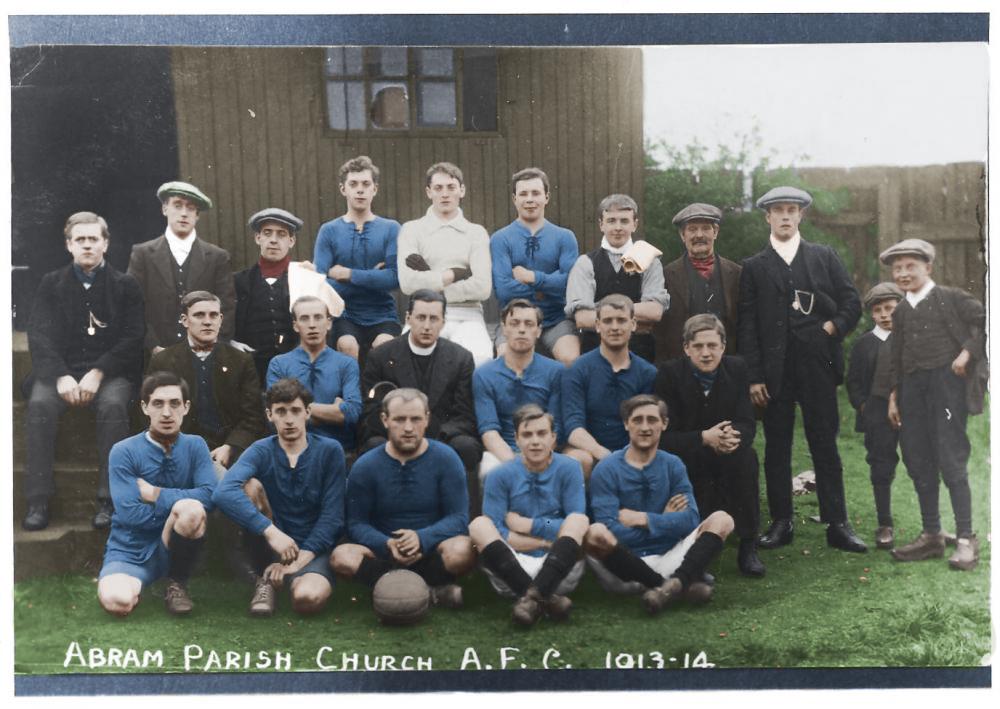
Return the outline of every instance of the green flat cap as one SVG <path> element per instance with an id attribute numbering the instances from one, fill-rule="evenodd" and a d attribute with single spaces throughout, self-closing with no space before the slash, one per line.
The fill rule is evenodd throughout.
<path id="1" fill-rule="evenodd" d="M 704 203 L 692 203 L 682 209 L 673 217 L 672 222 L 675 226 L 681 227 L 689 221 L 696 220 L 703 220 L 710 221 L 717 224 L 721 222 L 723 216 L 720 209 L 712 205 Z"/>
<path id="2" fill-rule="evenodd" d="M 903 291 L 892 282 L 881 282 L 872 287 L 867 293 L 864 298 L 863 304 L 866 309 L 881 301 L 889 299 L 901 300 L 905 297 Z"/>
<path id="3" fill-rule="evenodd" d="M 269 221 L 277 222 L 286 226 L 292 233 L 296 233 L 302 228 L 303 224 L 302 220 L 288 211 L 273 207 L 264 209 L 256 213 L 249 218 L 248 223 L 249 227 L 255 232 L 259 232 L 264 222 Z"/>
<path id="4" fill-rule="evenodd" d="M 197 187 L 191 184 L 180 181 L 172 181 L 162 184 L 157 190 L 157 197 L 162 201 L 167 197 L 171 195 L 177 195 L 188 199 L 198 204 L 201 209 L 211 209 L 213 206 L 212 200 Z"/>
<path id="5" fill-rule="evenodd" d="M 770 190 L 757 200 L 756 205 L 759 208 L 766 211 L 769 206 L 778 203 L 790 203 L 797 204 L 803 209 L 809 207 L 813 201 L 811 195 L 807 192 L 798 188 L 790 186 L 779 186 Z"/>
<path id="6" fill-rule="evenodd" d="M 913 238 L 907 238 L 891 246 L 882 252 L 879 257 L 880 261 L 886 265 L 891 265 L 892 260 L 898 256 L 910 256 L 922 259 L 932 264 L 936 254 L 934 246 L 928 242 L 921 239 Z"/>

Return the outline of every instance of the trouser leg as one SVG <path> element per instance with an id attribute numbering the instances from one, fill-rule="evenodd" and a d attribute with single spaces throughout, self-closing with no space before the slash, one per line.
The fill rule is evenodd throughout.
<path id="1" fill-rule="evenodd" d="M 26 425 L 27 462 L 24 480 L 24 494 L 29 503 L 45 503 L 54 492 L 53 468 L 55 449 L 55 442 L 59 418 L 65 410 L 66 405 L 59 395 L 54 382 L 44 382 L 35 380 L 28 403 Z"/>
<path id="2" fill-rule="evenodd" d="M 966 429 L 968 415 L 966 401 L 965 381 L 953 373 L 947 365 L 932 372 L 931 385 L 931 399 L 936 410 L 931 412 L 936 424 L 935 437 L 942 480 L 948 489 L 955 519 L 955 531 L 958 536 L 969 536 L 972 532 L 971 492 L 968 479 L 968 464 L 971 448 Z"/>
<path id="3" fill-rule="evenodd" d="M 929 386 L 930 372 L 925 370 L 904 375 L 898 390 L 899 405 L 901 416 L 900 442 L 903 460 L 916 491 L 921 513 L 923 531 L 936 534 L 940 531 L 938 462 Z"/>
<path id="4" fill-rule="evenodd" d="M 466 474 L 469 499 L 469 520 L 474 519 L 481 514 L 481 493 L 479 477 L 479 467 L 484 449 L 479 439 L 468 435 L 458 435 L 450 438 L 447 443 L 451 447 L 457 452 L 463 464 Z"/>
<path id="5" fill-rule="evenodd" d="M 714 490 L 714 497 L 719 501 L 714 509 L 710 511 L 699 509 L 702 519 L 708 517 L 711 511 L 720 510 L 727 512 L 734 519 L 734 532 L 740 539 L 749 539 L 756 538 L 759 528 L 759 468 L 756 453 L 753 448 L 749 447 L 730 454 L 722 456 L 711 454 L 710 480 Z"/>
<path id="6" fill-rule="evenodd" d="M 795 416 L 795 402 L 792 382 L 790 377 L 786 376 L 778 395 L 772 397 L 765 409 L 763 419 L 765 442 L 765 457 L 764 461 L 767 499 L 771 519 L 791 519 L 793 514 L 791 475 L 792 442 Z"/>
<path id="7" fill-rule="evenodd" d="M 887 399 L 872 397 L 866 402 L 863 418 L 866 461 L 869 465 L 876 511 L 879 526 L 893 526 L 893 519 L 891 509 L 891 486 L 895 476 L 895 470 L 898 460 L 897 448 L 899 436 L 889 423 L 887 417 Z"/>
<path id="8" fill-rule="evenodd" d="M 96 433 L 99 457 L 99 478 L 96 496 L 102 500 L 110 500 L 110 493 L 108 473 L 108 458 L 113 445 L 128 436 L 129 428 L 128 407 L 133 395 L 133 385 L 121 376 L 102 382 L 94 401 L 96 417 Z"/>
<path id="9" fill-rule="evenodd" d="M 814 467 L 821 520 L 826 523 L 839 523 L 847 521 L 847 516 L 843 478 L 843 468 L 836 441 L 839 429 L 839 416 L 837 400 L 837 386 L 832 367 L 827 362 L 820 360 L 806 360 L 800 362 L 797 368 L 797 397 L 802 411 L 804 430 Z"/>

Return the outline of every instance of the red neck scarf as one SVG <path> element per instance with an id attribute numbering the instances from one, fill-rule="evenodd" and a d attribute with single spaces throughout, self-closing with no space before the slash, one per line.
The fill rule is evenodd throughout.
<path id="1" fill-rule="evenodd" d="M 278 278 L 286 272 L 288 268 L 290 260 L 290 253 L 282 261 L 276 262 L 267 261 L 263 257 L 258 260 L 262 278 Z"/>
<path id="2" fill-rule="evenodd" d="M 713 274 L 715 258 L 714 260 L 714 254 L 705 259 L 694 259 L 689 256 L 689 260 L 696 272 L 702 276 L 705 280 L 709 280 Z"/>

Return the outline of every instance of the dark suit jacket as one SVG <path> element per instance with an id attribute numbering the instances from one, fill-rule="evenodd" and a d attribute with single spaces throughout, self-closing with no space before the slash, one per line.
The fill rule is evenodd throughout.
<path id="1" fill-rule="evenodd" d="M 664 277 L 670 297 L 669 307 L 660 322 L 654 327 L 657 364 L 679 357 L 684 356 L 682 340 L 684 322 L 692 315 L 689 308 L 689 287 L 688 274 L 685 262 L 686 254 L 664 266 Z M 720 269 L 721 278 L 726 302 L 726 312 L 722 319 L 727 333 L 726 353 L 735 354 L 737 350 L 737 322 L 739 291 L 739 281 L 741 266 L 716 254 L 716 267 Z"/>
<path id="2" fill-rule="evenodd" d="M 869 331 L 857 338 L 851 350 L 845 384 L 850 403 L 856 412 L 855 431 L 860 432 L 864 431 L 860 409 L 869 399 L 877 360 L 878 349 L 881 342 L 872 332 Z"/>
<path id="3" fill-rule="evenodd" d="M 739 313 L 739 350 L 747 364 L 750 383 L 765 383 L 772 398 L 777 395 L 781 385 L 787 345 L 790 331 L 788 319 L 791 296 L 787 291 L 787 265 L 769 244 L 764 250 L 744 260 L 740 280 Z M 820 329 L 816 334 L 812 344 L 833 369 L 837 382 L 841 381 L 844 373 L 843 338 L 856 326 L 861 314 L 860 296 L 841 260 L 830 247 L 801 240 L 800 249 L 815 297 L 813 313 L 824 321 L 831 320 L 838 334 L 832 338 Z"/>
<path id="4" fill-rule="evenodd" d="M 426 436 L 446 442 L 457 435 L 466 435 L 479 439 L 472 393 L 472 377 L 474 365 L 471 353 L 463 347 L 440 337 L 435 351 L 434 376 L 430 388 L 423 392 L 428 396 L 431 415 Z M 364 406 L 362 440 L 375 436 L 385 436 L 386 432 L 379 416 L 380 399 L 372 399 L 372 389 L 377 383 L 385 381 L 393 383 L 398 387 L 417 387 L 417 375 L 412 363 L 407 333 L 369 351 L 362 379 L 362 392 Z"/>
<path id="5" fill-rule="evenodd" d="M 127 272 L 138 280 L 144 294 L 146 327 L 145 345 L 148 350 L 156 346 L 168 346 L 178 343 L 173 334 L 181 312 L 174 282 L 173 269 L 174 262 L 164 235 L 133 246 Z M 219 297 L 222 305 L 223 317 L 220 339 L 226 341 L 232 339 L 235 329 L 235 295 L 229 255 L 224 249 L 209 243 L 199 236 L 194 242 L 188 260 L 187 291 L 206 290 Z"/>
<path id="6" fill-rule="evenodd" d="M 135 279 L 106 263 L 105 268 L 105 300 L 99 312 L 95 313 L 108 327 L 96 330 L 97 341 L 108 346 L 89 362 L 82 362 L 76 343 L 87 337 L 88 311 L 81 299 L 82 288 L 72 269 L 72 264 L 46 274 L 39 285 L 27 332 L 32 361 L 32 377 L 53 382 L 61 376 L 70 375 L 78 378 L 93 368 L 101 370 L 106 378 L 124 377 L 137 384 L 142 374 L 143 302 L 141 289 Z"/>
<path id="7" fill-rule="evenodd" d="M 669 420 L 667 430 L 661 435 L 660 448 L 686 459 L 692 459 L 702 447 L 701 432 L 725 420 L 731 421 L 733 427 L 741 433 L 741 440 L 737 453 L 752 448 L 756 427 L 754 408 L 749 396 L 749 384 L 747 368 L 741 357 L 723 356 L 716 379 L 708 396 L 704 395 L 701 385 L 695 378 L 693 365 L 687 357 L 675 359 L 661 365 L 654 387 L 655 394 L 667 402 Z"/>
<path id="8" fill-rule="evenodd" d="M 265 435 L 264 407 L 256 369 L 251 356 L 223 343 L 218 343 L 214 349 L 213 394 L 224 431 L 222 438 L 207 440 L 211 449 L 226 443 L 233 447 L 237 456 L 252 443 Z M 175 373 L 189 384 L 192 406 L 190 413 L 183 419 L 182 432 L 204 436 L 194 404 L 197 400 L 197 382 L 190 347 L 186 341 L 167 348 L 152 357 L 147 372 L 163 370 Z"/>

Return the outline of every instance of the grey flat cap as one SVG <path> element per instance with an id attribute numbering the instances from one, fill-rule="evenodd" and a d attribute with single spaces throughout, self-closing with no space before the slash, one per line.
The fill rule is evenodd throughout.
<path id="1" fill-rule="evenodd" d="M 803 209 L 809 207 L 813 201 L 811 195 L 807 192 L 798 188 L 790 186 L 779 186 L 770 190 L 758 199 L 756 203 L 757 207 L 766 211 L 769 206 L 778 203 L 790 203 L 797 204 Z"/>
<path id="2" fill-rule="evenodd" d="M 869 308 L 878 302 L 889 299 L 901 300 L 905 297 L 903 291 L 892 282 L 881 282 L 872 287 L 864 297 L 863 303 L 865 308 Z"/>
<path id="3" fill-rule="evenodd" d="M 921 239 L 913 238 L 907 238 L 891 246 L 881 253 L 879 257 L 880 261 L 886 265 L 891 265 L 892 260 L 898 256 L 910 256 L 923 259 L 929 263 L 933 263 L 936 253 L 933 245 Z"/>
<path id="4" fill-rule="evenodd" d="M 696 220 L 704 220 L 713 222 L 717 224 L 721 222 L 722 218 L 722 213 L 720 209 L 712 205 L 704 203 L 692 203 L 682 209 L 673 217 L 672 222 L 675 226 L 681 227 L 689 221 Z"/>
<path id="5" fill-rule="evenodd" d="M 157 196 L 162 202 L 167 196 L 174 195 L 186 198 L 196 203 L 201 209 L 211 209 L 213 206 L 212 200 L 197 187 L 189 183 L 178 181 L 172 181 L 162 184 L 157 190 Z"/>
<path id="6" fill-rule="evenodd" d="M 295 233 L 299 231 L 303 225 L 303 221 L 293 214 L 285 210 L 273 207 L 264 209 L 256 213 L 249 218 L 248 225 L 254 232 L 259 232 L 263 223 L 267 221 L 273 221 L 285 225 L 291 232 Z"/>

